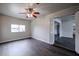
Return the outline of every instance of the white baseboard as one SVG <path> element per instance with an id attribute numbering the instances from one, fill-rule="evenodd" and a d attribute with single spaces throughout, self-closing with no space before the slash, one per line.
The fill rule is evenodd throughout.
<path id="1" fill-rule="evenodd" d="M 1 41 L 0 43 L 3 43 L 13 41 L 24 39 L 24 38 L 19 38 L 17 39 L 13 39 L 5 41 Z M 31 37 L 27 37 L 25 38 L 30 38 Z"/>
<path id="2" fill-rule="evenodd" d="M 45 43 L 50 44 L 50 43 L 43 40 L 41 40 L 37 38 L 31 37 L 37 40 L 41 41 Z"/>

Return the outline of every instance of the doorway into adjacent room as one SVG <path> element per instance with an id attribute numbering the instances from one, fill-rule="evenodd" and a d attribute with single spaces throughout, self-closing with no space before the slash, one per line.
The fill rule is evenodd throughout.
<path id="1" fill-rule="evenodd" d="M 75 17 L 72 15 L 69 16 L 57 17 L 54 19 L 54 30 L 53 28 L 54 32 L 54 40 L 55 38 L 54 44 L 61 47 L 74 51 L 75 51 L 75 25 L 76 27 L 75 22 Z"/>

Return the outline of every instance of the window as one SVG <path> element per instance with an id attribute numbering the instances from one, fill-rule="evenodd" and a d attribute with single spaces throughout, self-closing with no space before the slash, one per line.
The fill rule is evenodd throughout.
<path id="1" fill-rule="evenodd" d="M 25 25 L 23 25 L 11 24 L 11 32 L 25 32 Z"/>

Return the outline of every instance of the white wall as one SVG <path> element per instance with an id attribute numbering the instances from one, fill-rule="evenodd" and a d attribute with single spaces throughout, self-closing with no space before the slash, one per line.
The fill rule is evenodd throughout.
<path id="1" fill-rule="evenodd" d="M 78 54 L 79 52 L 79 13 L 78 11 L 75 15 L 76 21 L 76 34 L 75 45 L 75 49 Z"/>
<path id="2" fill-rule="evenodd" d="M 0 23 L 0 42 L 1 40 L 1 21 Z"/>
<path id="3" fill-rule="evenodd" d="M 64 37 L 73 38 L 73 25 L 75 22 L 75 17 L 71 15 L 72 16 L 66 16 L 60 19 L 64 20 L 62 22 L 62 36 Z"/>
<path id="4" fill-rule="evenodd" d="M 4 42 L 18 39 L 26 38 L 31 36 L 31 22 L 30 21 L 22 20 L 12 17 L 1 15 L 0 16 L 1 28 L 0 26 L 1 30 L 1 33 L 2 31 L 1 36 L 2 37 L 0 41 L 0 42 Z M 21 32 L 13 33 L 11 31 L 11 24 L 16 24 L 25 25 L 27 27 L 25 29 L 27 30 L 25 32 Z"/>
<path id="5" fill-rule="evenodd" d="M 49 43 L 49 21 L 46 17 L 43 17 L 39 18 L 35 19 L 37 20 L 33 20 L 32 25 L 32 37 L 39 40 L 43 41 L 47 43 Z"/>

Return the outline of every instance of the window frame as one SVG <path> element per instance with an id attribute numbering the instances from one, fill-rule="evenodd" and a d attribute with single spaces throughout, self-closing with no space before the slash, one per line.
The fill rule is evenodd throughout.
<path id="1" fill-rule="evenodd" d="M 12 24 L 11 25 L 11 31 L 12 33 L 21 32 L 25 32 L 26 30 L 26 26 L 24 25 Z M 14 29 L 16 30 L 13 30 Z"/>

